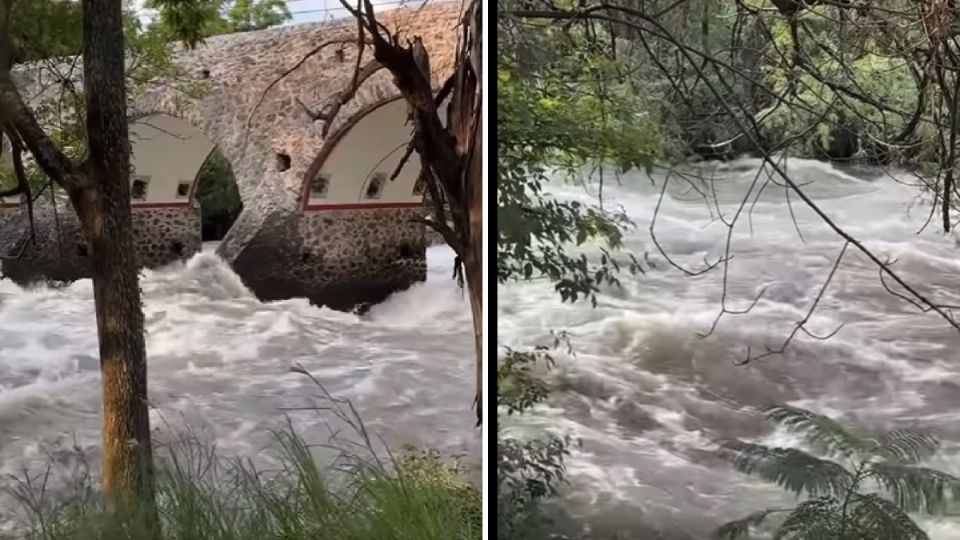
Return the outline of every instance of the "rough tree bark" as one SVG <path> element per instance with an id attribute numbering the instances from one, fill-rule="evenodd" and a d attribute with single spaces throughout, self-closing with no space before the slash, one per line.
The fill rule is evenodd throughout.
<path id="1" fill-rule="evenodd" d="M 102 486 L 107 506 L 127 514 L 146 511 L 146 519 L 154 519 L 152 466 L 147 391 L 144 322 L 134 251 L 130 197 L 130 153 L 127 121 L 121 0 L 83 0 L 83 65 L 87 112 L 86 127 L 89 156 L 83 163 L 75 163 L 51 140 L 21 96 L 10 75 L 10 62 L 0 67 L 0 120 L 4 134 L 28 149 L 44 172 L 65 189 L 80 220 L 92 261 L 95 307 L 100 351 L 103 398 L 103 447 Z M 12 0 L 1 0 L 0 34 L 5 33 Z"/>
<path id="2" fill-rule="evenodd" d="M 475 340 L 476 368 L 476 404 L 478 426 L 482 421 L 483 325 L 483 201 L 482 104 L 482 17 L 480 2 L 474 0 L 465 18 L 461 39 L 462 47 L 458 56 L 453 94 L 448 114 L 448 127 L 457 139 L 457 152 L 466 162 L 462 180 L 464 216 L 455 225 L 461 241 L 461 258 L 463 262 L 472 311 Z"/>
<path id="3" fill-rule="evenodd" d="M 108 495 L 125 498 L 134 495 L 142 496 L 152 492 L 152 469 L 143 314 L 134 248 L 130 191 L 130 147 L 127 121 L 121 0 L 83 0 L 84 61 L 87 113 L 86 125 L 90 157 L 84 165 L 96 188 L 70 194 L 81 221 L 91 251 L 103 388 L 103 488 Z"/>

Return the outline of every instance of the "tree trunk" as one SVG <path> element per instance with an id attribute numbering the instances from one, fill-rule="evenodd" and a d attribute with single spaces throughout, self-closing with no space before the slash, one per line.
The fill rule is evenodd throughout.
<path id="1" fill-rule="evenodd" d="M 472 312 L 476 359 L 475 374 L 477 424 L 481 425 L 483 418 L 482 384 L 483 366 L 483 214 L 482 93 L 482 32 L 481 3 L 474 0 L 465 11 L 460 38 L 462 45 L 456 61 L 455 83 L 448 111 L 448 126 L 456 141 L 455 148 L 456 159 L 462 162 L 460 181 L 447 181 L 445 185 L 456 186 L 455 192 L 459 192 L 458 208 L 454 213 L 458 239 L 458 249 L 464 268 Z"/>
<path id="2" fill-rule="evenodd" d="M 94 293 L 100 352 L 103 402 L 103 448 L 102 487 L 109 507 L 120 510 L 147 510 L 146 518 L 152 516 L 152 467 L 143 315 L 135 256 L 130 198 L 130 153 L 127 118 L 121 0 L 83 0 L 83 63 L 86 97 L 89 158 L 82 168 L 92 182 L 90 187 L 71 192 L 71 199 L 78 214 L 91 252 Z M 148 500 L 147 507 L 138 505 Z"/>
<path id="3" fill-rule="evenodd" d="M 431 171 L 426 185 L 438 222 L 434 226 L 457 255 L 456 270 L 462 270 L 468 288 L 475 341 L 476 366 L 475 377 L 476 392 L 475 397 L 478 425 L 483 421 L 482 383 L 483 367 L 482 345 L 483 341 L 483 249 L 482 98 L 482 1 L 474 0 L 464 9 L 453 75 L 443 87 L 450 90 L 446 128 L 441 123 L 430 79 L 429 62 L 421 41 L 417 39 L 402 46 L 399 34 L 383 34 L 386 28 L 376 22 L 372 0 L 361 0 L 361 6 L 355 7 L 345 0 L 340 4 L 356 18 L 361 28 L 357 43 L 371 43 L 374 48 L 374 57 L 381 67 L 388 69 L 394 77 L 394 82 L 409 106 L 410 115 L 416 124 L 415 147 L 420 156 L 423 169 Z M 333 112 L 319 117 L 329 125 L 344 96 L 353 97 L 366 76 L 358 70 L 349 88 L 334 104 Z M 452 227 L 443 219 L 447 203 L 452 217 Z"/>
<path id="4" fill-rule="evenodd" d="M 478 425 L 482 423 L 483 417 L 483 332 L 483 188 L 484 187 L 482 142 L 483 138 L 482 115 L 482 88 L 480 84 L 482 77 L 482 30 L 478 4 L 476 14 L 468 19 L 476 26 L 471 29 L 475 37 L 467 58 L 462 58 L 460 62 L 471 63 L 476 76 L 471 94 L 474 99 L 472 109 L 474 134 L 469 153 L 469 160 L 466 166 L 466 178 L 465 187 L 469 226 L 464 264 L 472 311 L 475 340 L 476 366 L 476 400 Z"/>
<path id="5" fill-rule="evenodd" d="M 475 401 L 477 421 L 477 425 L 481 425 L 483 421 L 483 389 L 482 385 L 483 367 L 483 356 L 482 352 L 483 338 L 483 271 L 482 248 L 482 231 L 480 232 L 481 242 L 469 244 L 464 261 L 465 274 L 472 314 L 473 327 L 475 340 L 476 370 L 476 394 Z"/>

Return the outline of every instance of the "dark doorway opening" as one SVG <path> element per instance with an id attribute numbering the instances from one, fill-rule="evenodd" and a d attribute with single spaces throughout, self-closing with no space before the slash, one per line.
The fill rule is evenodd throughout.
<path id="1" fill-rule="evenodd" d="M 201 207 L 202 224 L 201 226 L 202 242 L 222 240 L 240 214 L 243 207 L 233 171 L 229 162 L 218 149 L 214 149 L 199 172 L 196 197 Z"/>

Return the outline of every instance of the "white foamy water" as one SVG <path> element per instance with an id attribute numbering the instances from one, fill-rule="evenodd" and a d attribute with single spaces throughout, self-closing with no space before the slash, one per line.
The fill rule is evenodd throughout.
<path id="1" fill-rule="evenodd" d="M 791 444 L 793 440 L 763 421 L 756 409 L 781 401 L 837 416 L 867 428 L 914 427 L 931 430 L 945 442 L 944 451 L 932 466 L 960 474 L 960 334 L 935 315 L 922 313 L 883 290 L 876 267 L 851 248 L 808 327 L 814 334 L 827 334 L 843 324 L 842 330 L 825 342 L 800 334 L 785 353 L 739 367 L 749 345 L 754 352 L 779 346 L 815 299 L 843 243 L 794 193 L 790 198 L 803 241 L 797 233 L 782 186 L 769 185 L 741 217 L 732 239 L 727 308 L 742 311 L 765 288 L 765 294 L 749 314 L 724 316 L 712 336 L 704 337 L 721 307 L 722 277 L 720 269 L 695 278 L 683 275 L 657 253 L 648 230 L 664 179 L 629 175 L 617 186 L 605 185 L 605 204 L 622 206 L 638 226 L 626 239 L 627 248 L 639 256 L 647 252 L 653 265 L 644 276 L 624 278 L 623 289 L 607 288 L 593 310 L 587 303 L 563 304 L 547 282 L 515 283 L 498 290 L 498 337 L 501 346 L 520 347 L 548 342 L 549 330 L 569 330 L 576 356 L 557 354 L 558 367 L 550 376 L 554 389 L 550 402 L 512 427 L 519 432 L 551 431 L 580 437 L 582 444 L 569 460 L 570 486 L 565 489 L 560 531 L 583 533 L 589 538 L 702 539 L 721 523 L 766 507 L 786 506 L 795 500 L 774 487 L 736 472 L 710 453 L 720 439 L 735 437 L 771 444 Z M 929 213 L 929 202 L 918 201 L 919 190 L 880 173 L 853 175 L 819 162 L 790 160 L 789 172 L 832 218 L 882 258 L 897 259 L 894 269 L 913 285 L 943 304 L 960 305 L 960 251 L 953 237 L 937 230 L 939 219 L 917 235 Z M 674 261 L 694 271 L 721 257 L 728 228 L 717 217 L 730 221 L 759 169 L 760 160 L 741 160 L 725 165 L 705 165 L 697 172 L 714 178 L 715 197 L 707 184 L 697 186 L 706 198 L 676 176 L 670 182 L 654 232 Z M 932 539 L 960 539 L 960 521 L 923 520 Z M 581 187 L 557 183 L 550 189 L 555 196 L 596 202 Z"/>
<path id="2" fill-rule="evenodd" d="M 315 307 L 300 299 L 262 303 L 251 294 L 228 266 L 207 248 L 187 263 L 144 273 L 141 280 L 146 321 L 151 418 L 158 437 L 187 425 L 214 437 L 223 454 L 257 458 L 273 445 L 269 429 L 283 428 L 285 408 L 310 406 L 321 392 L 303 375 L 289 372 L 298 363 L 312 373 L 335 396 L 351 400 L 371 430 L 396 449 L 407 443 L 434 448 L 448 455 L 465 455 L 468 462 L 480 462 L 480 437 L 472 407 L 474 359 L 470 310 L 467 300 L 450 278 L 453 256 L 447 246 L 428 248 L 429 280 L 394 295 L 362 317 Z M 57 448 L 72 446 L 74 439 L 94 457 L 100 440 L 100 378 L 91 282 L 87 279 L 56 290 L 46 287 L 23 290 L 7 280 L 0 280 L 0 475 L 19 474 L 24 467 L 39 473 Z M 324 443 L 329 438 L 323 415 L 313 412 L 290 412 L 295 427 L 309 442 Z M 8 500 L 0 498 L 0 525 L 11 526 L 5 514 Z M 10 478 L 1 478 L 0 488 L 10 486 Z"/>

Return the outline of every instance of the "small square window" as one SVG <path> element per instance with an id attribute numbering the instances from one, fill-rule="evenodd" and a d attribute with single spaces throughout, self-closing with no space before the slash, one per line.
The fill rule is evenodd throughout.
<path id="1" fill-rule="evenodd" d="M 326 174 L 319 174 L 319 173 L 313 177 L 310 187 L 310 197 L 325 198 L 327 197 L 330 181 L 330 175 Z"/>
<path id="2" fill-rule="evenodd" d="M 149 176 L 137 176 L 133 181 L 131 192 L 131 198 L 134 200 L 145 200 L 147 195 L 147 190 L 149 182 Z"/>
<path id="3" fill-rule="evenodd" d="M 366 199 L 380 199 L 386 179 L 386 174 L 377 172 L 373 174 L 367 186 L 366 193 Z"/>
<path id="4" fill-rule="evenodd" d="M 177 187 L 177 198 L 181 199 L 183 198 L 187 198 L 189 194 L 190 190 L 191 184 L 190 182 L 180 182 Z"/>
<path id="5" fill-rule="evenodd" d="M 417 178 L 414 185 L 413 189 L 412 194 L 416 196 L 422 195 L 425 193 L 426 185 L 425 175 L 422 172 Z"/>

